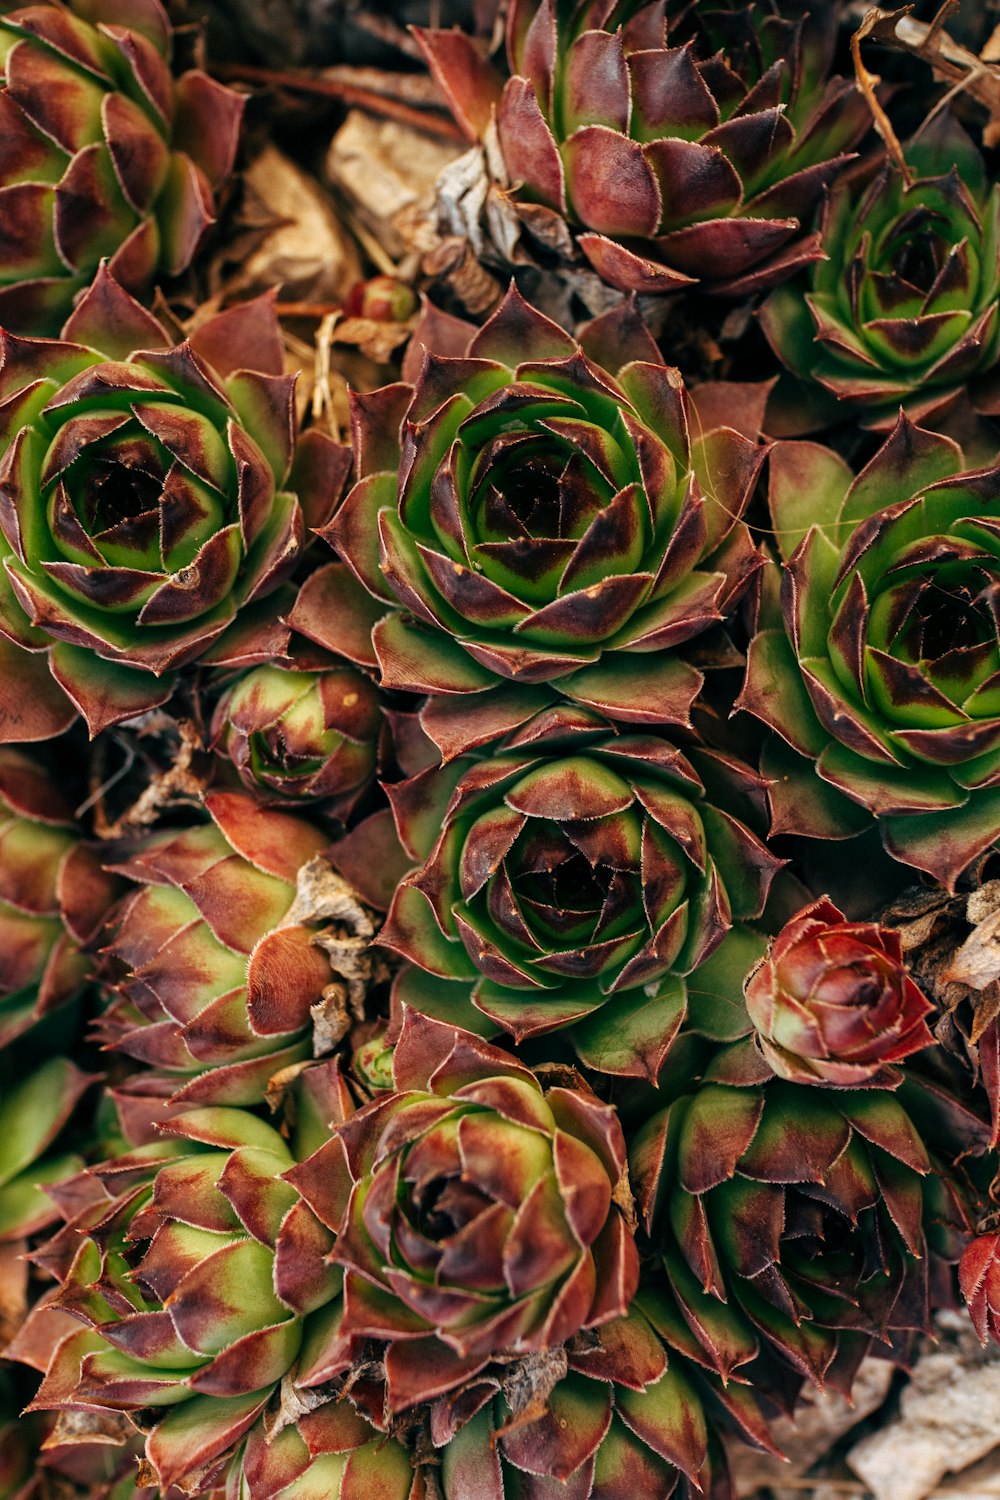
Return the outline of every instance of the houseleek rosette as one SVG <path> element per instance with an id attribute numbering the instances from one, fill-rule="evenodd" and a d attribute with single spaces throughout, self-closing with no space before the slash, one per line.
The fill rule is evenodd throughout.
<path id="1" fill-rule="evenodd" d="M 972 378 L 993 368 L 1000 353 L 1000 189 L 991 181 L 979 151 L 947 113 L 939 115 L 904 149 L 909 181 L 896 163 L 887 160 L 876 176 L 842 184 L 830 196 L 821 225 L 824 256 L 804 277 L 775 291 L 761 312 L 761 322 L 778 357 L 794 374 L 817 384 L 834 399 L 827 414 L 831 420 L 856 414 L 869 425 L 890 427 L 902 403 L 912 417 L 926 419 L 953 404 Z"/>
<path id="2" fill-rule="evenodd" d="M 216 790 L 204 796 L 206 819 L 181 829 L 165 828 L 151 835 L 114 866 L 134 887 L 121 901 L 103 957 L 102 978 L 109 1000 L 98 1026 L 102 1041 L 162 1074 L 185 1098 L 201 1103 L 248 1105 L 260 1101 L 272 1075 L 313 1055 L 313 1016 L 323 1010 L 324 993 L 334 980 L 328 957 L 313 939 L 321 934 L 323 883 L 331 875 L 321 856 L 329 841 L 325 833 L 302 818 L 260 807 L 248 794 Z M 298 900 L 306 879 L 314 899 Z"/>
<path id="3" fill-rule="evenodd" d="M 212 725 L 213 743 L 235 766 L 244 784 L 272 801 L 330 799 L 331 806 L 348 811 L 374 780 L 378 739 L 382 718 L 379 694 L 369 678 L 349 665 L 341 664 L 310 672 L 263 664 L 246 674 L 224 693 L 215 710 Z"/>
<path id="4" fill-rule="evenodd" d="M 0 218 L 5 226 L 0 248 L 0 326 L 31 334 L 56 334 L 70 312 L 75 296 L 90 282 L 102 258 L 109 257 L 116 279 L 138 295 L 148 291 L 156 274 L 177 275 L 189 265 L 215 215 L 215 194 L 233 170 L 244 99 L 194 68 L 174 82 L 170 67 L 173 29 L 159 0 L 82 0 L 71 9 L 47 4 L 5 5 L 0 23 Z"/>
<path id="5" fill-rule="evenodd" d="M 674 1085 L 674 1098 L 643 1125 L 630 1142 L 630 1173 L 647 1235 L 662 1259 L 666 1282 L 658 1284 L 721 1377 L 727 1378 L 767 1348 L 807 1379 L 849 1387 L 858 1362 L 872 1341 L 928 1327 L 933 1249 L 952 1211 L 922 1139 L 920 1114 L 886 1088 L 831 1089 L 776 1079 L 748 1039 L 719 1052 L 693 1086 Z"/>
<path id="6" fill-rule="evenodd" d="M 35 1068 L 24 1070 L 16 1082 L 0 1084 L 0 1246 L 21 1243 L 45 1230 L 58 1219 L 58 1210 L 44 1189 L 82 1168 L 84 1162 L 68 1142 L 64 1130 L 86 1090 L 96 1081 L 65 1057 L 50 1057 Z"/>
<path id="7" fill-rule="evenodd" d="M 269 598 L 302 556 L 309 528 L 330 514 L 344 475 L 344 451 L 317 430 L 295 440 L 292 378 L 284 376 L 281 341 L 271 298 L 261 298 L 218 314 L 180 345 L 102 269 L 56 341 L 4 337 L 0 357 L 0 519 L 4 570 L 0 578 L 0 632 L 15 645 L 37 653 L 49 647 L 53 675 L 94 731 L 165 701 L 175 684 L 174 669 L 214 651 L 214 660 L 227 661 L 224 633 L 240 617 L 237 659 L 253 659 L 254 631 L 270 640 Z"/>
<path id="8" fill-rule="evenodd" d="M 932 1006 L 906 970 L 899 932 L 871 922 L 852 922 L 826 897 L 804 908 L 782 928 L 758 967 L 746 978 L 745 993 L 747 1012 L 754 1025 L 760 1050 L 777 1075 L 793 1082 L 841 1086 L 863 1086 L 886 1075 L 891 1065 L 934 1043 L 926 1018 Z"/>
<path id="9" fill-rule="evenodd" d="M 788 747 L 774 743 L 763 768 L 772 778 L 773 830 L 844 839 L 876 819 L 889 854 L 951 886 L 964 868 L 1000 834 L 1000 652 L 996 604 L 1000 575 L 1000 543 L 996 515 L 1000 468 L 966 472 L 961 452 L 951 440 L 916 428 L 903 416 L 890 437 L 856 480 L 839 456 L 813 443 L 781 443 L 772 458 L 771 513 L 782 555 L 780 607 L 769 584 L 759 629 L 752 641 L 740 704 L 775 729 Z"/>
<path id="10" fill-rule="evenodd" d="M 53 1302 L 83 1325 L 62 1337 L 55 1348 L 33 1408 L 73 1412 L 98 1410 L 146 1413 L 145 1461 L 164 1489 L 195 1474 L 221 1483 L 267 1403 L 296 1362 L 306 1369 L 312 1348 L 336 1322 L 341 1277 L 326 1263 L 331 1237 L 284 1178 L 304 1137 L 308 1151 L 324 1133 L 321 1115 L 337 1104 L 337 1092 L 308 1077 L 316 1102 L 310 1109 L 300 1094 L 299 1111 L 308 1118 L 290 1143 L 278 1129 L 242 1109 L 206 1108 L 163 1120 L 157 1137 L 91 1169 L 89 1177 L 104 1190 L 86 1200 L 84 1182 L 73 1196 L 84 1207 L 70 1216 L 52 1260 L 62 1281 Z"/>
<path id="11" fill-rule="evenodd" d="M 448 1394 L 499 1361 L 557 1349 L 578 1334 L 624 1315 L 637 1285 L 639 1259 L 625 1215 L 625 1141 L 616 1114 L 585 1088 L 545 1087 L 527 1067 L 473 1034 L 409 1013 L 392 1055 L 394 1091 L 383 1093 L 333 1130 L 333 1138 L 288 1175 L 314 1213 L 337 1236 L 331 1258 L 344 1272 L 343 1310 L 336 1340 L 306 1385 L 344 1374 L 369 1339 L 383 1345 L 388 1410 L 398 1413 Z"/>
<path id="12" fill-rule="evenodd" d="M 700 1381 L 678 1348 L 666 1345 L 660 1321 L 660 1298 L 640 1292 L 628 1314 L 580 1340 L 568 1351 L 566 1375 L 554 1388 L 540 1417 L 514 1416 L 506 1396 L 498 1394 L 453 1435 L 440 1450 L 440 1478 L 444 1500 L 503 1500 L 510 1495 L 540 1500 L 557 1495 L 567 1500 L 676 1500 L 701 1494 L 727 1495 L 728 1472 L 718 1435 L 719 1407 L 703 1397 Z M 746 1439 L 765 1449 L 771 1445 L 753 1395 L 741 1386 L 715 1387 Z"/>
<path id="13" fill-rule="evenodd" d="M 496 693 L 498 678 L 524 687 L 555 682 L 559 693 L 635 721 L 684 723 L 702 678 L 672 650 L 726 617 L 759 563 L 742 517 L 765 450 L 729 426 L 690 435 L 686 396 L 678 372 L 665 366 L 635 310 L 626 305 L 588 325 L 579 343 L 531 307 L 512 289 L 482 330 L 447 324 L 462 353 L 428 356 L 414 388 L 400 384 L 354 398 L 356 484 L 324 533 L 383 610 L 357 658 L 365 662 L 374 647 L 384 686 L 444 696 L 441 715 L 478 714 L 500 727 L 511 692 Z M 319 642 L 350 654 L 352 634 L 331 618 Z M 554 695 L 534 686 L 532 702 L 548 702 Z M 353 600 L 345 595 L 339 612 L 350 615 Z M 372 601 L 362 600 L 363 618 L 372 613 Z"/>
<path id="14" fill-rule="evenodd" d="M 609 734 L 606 723 L 568 713 L 481 759 L 463 758 L 390 789 L 401 840 L 420 865 L 400 883 L 379 941 L 411 961 L 397 983 L 397 1001 L 480 1031 L 507 1030 L 518 1042 L 564 1028 L 581 1061 L 603 1073 L 655 1077 L 687 1011 L 686 977 L 708 961 L 735 923 L 759 915 L 779 864 L 746 824 L 759 808 L 764 784 L 750 769 L 712 751 L 682 751 L 659 737 Z M 739 991 L 748 963 L 740 946 L 733 967 L 720 950 L 717 983 Z"/>
<path id="15" fill-rule="evenodd" d="M 811 211 L 871 121 L 860 93 L 846 78 L 828 78 L 836 32 L 835 9 L 824 0 L 808 5 L 769 0 L 744 6 L 724 0 L 594 4 L 586 0 L 517 0 L 507 12 L 508 81 L 503 85 L 489 74 L 470 40 L 450 31 L 422 33 L 424 49 L 459 121 L 472 137 L 488 134 L 492 106 L 509 181 L 526 204 L 527 225 L 557 244 L 556 226 L 573 225 L 580 250 L 602 278 L 624 291 L 667 292 L 698 282 L 707 290 L 738 296 L 773 285 L 822 253 L 818 237 L 804 234 Z"/>
<path id="16" fill-rule="evenodd" d="M 5 1047 L 36 1022 L 59 1008 L 81 990 L 95 966 L 86 951 L 96 940 L 115 895 L 116 881 L 102 869 L 96 850 L 82 839 L 71 804 L 48 771 L 21 752 L 0 746 L 0 1046 Z"/>

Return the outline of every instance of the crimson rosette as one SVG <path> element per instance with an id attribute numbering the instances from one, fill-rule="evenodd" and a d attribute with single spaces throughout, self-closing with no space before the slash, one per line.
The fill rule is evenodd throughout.
<path id="1" fill-rule="evenodd" d="M 760 627 L 750 643 L 746 680 L 739 703 L 778 732 L 763 764 L 772 781 L 773 831 L 843 839 L 877 821 L 888 854 L 948 885 L 1000 835 L 1000 649 L 996 603 L 1000 571 L 1000 539 L 996 516 L 1000 469 L 966 470 L 961 450 L 951 440 L 915 427 L 902 415 L 891 437 L 856 479 L 840 457 L 813 443 L 781 443 L 771 458 L 771 515 L 782 554 L 780 607 L 771 577 L 765 582 Z"/>
<path id="2" fill-rule="evenodd" d="M 852 922 L 826 897 L 803 909 L 783 927 L 758 967 L 748 977 L 745 987 L 746 1008 L 763 1055 L 777 1075 L 794 1082 L 836 1086 L 862 1086 L 887 1079 L 891 1065 L 934 1043 L 926 1018 L 933 1008 L 905 968 L 899 932 L 870 922 Z"/>
<path id="3" fill-rule="evenodd" d="M 344 1372 L 367 1339 L 384 1342 L 388 1405 L 395 1413 L 434 1400 L 470 1380 L 495 1360 L 546 1351 L 624 1314 L 637 1287 L 638 1257 L 626 1216 L 625 1142 L 615 1112 L 583 1088 L 545 1087 L 526 1066 L 470 1033 L 409 1013 L 392 1056 L 394 1091 L 383 1093 L 334 1130 L 332 1139 L 287 1176 L 323 1223 L 337 1235 L 332 1260 L 344 1268 L 344 1303 L 338 1337 L 311 1378 L 314 1384 Z"/>
<path id="4" fill-rule="evenodd" d="M 660 738 L 611 735 L 603 722 L 564 712 L 532 725 L 487 759 L 460 758 L 441 770 L 431 769 L 390 790 L 402 844 L 423 863 L 400 883 L 379 941 L 411 961 L 396 983 L 396 1001 L 480 1031 L 505 1030 L 521 1041 L 563 1028 L 582 1062 L 605 1073 L 655 1078 L 687 1011 L 686 977 L 710 961 L 721 965 L 713 983 L 739 992 L 749 962 L 741 942 L 731 963 L 727 944 L 711 959 L 733 925 L 760 914 L 773 876 L 781 865 L 746 824 L 762 814 L 764 783 L 750 769 L 718 753 L 694 748 L 687 754 Z"/>
<path id="5" fill-rule="evenodd" d="M 213 660 L 253 659 L 253 648 L 274 654 L 270 599 L 304 552 L 309 529 L 330 515 L 346 471 L 346 452 L 316 429 L 296 440 L 292 378 L 284 375 L 280 332 L 269 296 L 217 314 L 180 345 L 102 269 L 56 340 L 28 340 L 5 335 L 0 364 L 0 520 L 4 541 L 0 620 L 7 657 L 50 648 L 51 672 L 71 701 L 85 714 L 92 732 L 167 700 L 177 668 L 213 652 Z M 239 617 L 239 640 L 220 640 Z"/>
<path id="6" fill-rule="evenodd" d="M 71 10 L 60 5 L 4 6 L 0 27 L 0 214 L 5 228 L 0 248 L 0 324 L 21 333 L 53 334 L 69 315 L 75 296 L 90 282 L 102 257 L 110 257 L 114 276 L 136 294 L 147 292 L 156 274 L 177 275 L 189 266 L 215 214 L 215 194 L 232 171 L 239 138 L 244 99 L 194 68 L 175 81 L 171 74 L 172 27 L 160 0 L 78 0 Z"/>
<path id="7" fill-rule="evenodd" d="M 430 349 L 414 388 L 401 384 L 353 398 L 356 482 L 325 534 L 371 595 L 393 608 L 375 623 L 371 638 L 384 686 L 446 696 L 454 709 L 502 719 L 506 695 L 495 695 L 498 677 L 525 687 L 555 682 L 560 693 L 625 719 L 685 724 L 702 675 L 672 650 L 726 618 L 760 562 L 742 520 L 766 450 L 731 426 L 689 433 L 687 400 L 679 373 L 665 365 L 636 311 L 627 304 L 587 325 L 577 341 L 528 305 L 513 288 L 481 330 L 429 313 L 419 334 Z M 332 623 L 316 639 L 349 654 Z M 732 389 L 735 421 L 745 415 L 739 387 Z M 364 664 L 372 650 L 366 638 L 359 658 Z M 535 686 L 534 700 L 553 698 Z"/>
<path id="8" fill-rule="evenodd" d="M 549 247 L 568 241 L 567 223 L 577 231 L 576 242 L 597 273 L 614 287 L 644 293 L 670 292 L 697 283 L 709 291 L 736 296 L 773 285 L 822 254 L 818 236 L 805 234 L 811 211 L 871 124 L 861 93 L 846 78 L 828 78 L 836 36 L 836 8 L 827 1 L 766 0 L 746 5 L 729 0 L 612 1 L 518 0 L 507 11 L 507 57 L 512 77 L 503 85 L 489 72 L 470 39 L 443 30 L 417 34 L 457 118 L 469 135 L 489 138 L 494 104 L 499 145 L 525 223 Z"/>

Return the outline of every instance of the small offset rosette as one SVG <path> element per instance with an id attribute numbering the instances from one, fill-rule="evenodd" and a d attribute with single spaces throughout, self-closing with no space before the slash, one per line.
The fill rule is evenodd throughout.
<path id="1" fill-rule="evenodd" d="M 906 970 L 899 933 L 870 922 L 852 922 L 826 897 L 805 908 L 785 925 L 745 985 L 746 1006 L 763 1056 L 779 1076 L 794 1082 L 858 1088 L 897 1077 L 891 1065 L 934 1043 L 926 1018 L 933 1008 Z"/>

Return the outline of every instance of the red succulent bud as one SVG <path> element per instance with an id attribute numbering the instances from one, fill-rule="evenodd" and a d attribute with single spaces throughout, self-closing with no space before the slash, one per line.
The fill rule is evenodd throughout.
<path id="1" fill-rule="evenodd" d="M 959 1277 L 962 1294 L 968 1304 L 971 1320 L 984 1347 L 991 1337 L 1000 1344 L 1000 1231 L 978 1236 L 970 1242 L 964 1252 L 959 1267 Z"/>
<path id="2" fill-rule="evenodd" d="M 887 1066 L 933 1043 L 925 1018 L 932 1006 L 905 970 L 899 934 L 869 922 L 852 922 L 825 896 L 805 908 L 785 925 L 761 963 L 750 975 L 745 986 L 747 1010 L 757 1030 L 759 1047 L 777 1075 L 794 1082 L 856 1087 L 875 1081 Z"/>

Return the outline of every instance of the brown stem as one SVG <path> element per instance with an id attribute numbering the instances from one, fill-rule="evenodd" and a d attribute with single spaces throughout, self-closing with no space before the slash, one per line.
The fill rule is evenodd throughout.
<path id="1" fill-rule="evenodd" d="M 851 52 L 858 84 L 870 108 L 876 128 L 896 166 L 900 172 L 907 187 L 912 187 L 914 179 L 890 120 L 877 96 L 876 89 L 881 78 L 869 72 L 861 58 L 861 41 L 870 34 L 881 18 L 881 14 L 876 8 L 866 14 L 861 24 L 851 38 Z"/>
<path id="2" fill-rule="evenodd" d="M 455 122 L 443 116 L 388 97 L 355 83 L 292 69 L 277 70 L 245 64 L 217 64 L 213 71 L 223 80 L 261 84 L 334 98 L 374 114 L 400 121 L 426 133 L 445 139 L 467 144 L 463 133 Z"/>

